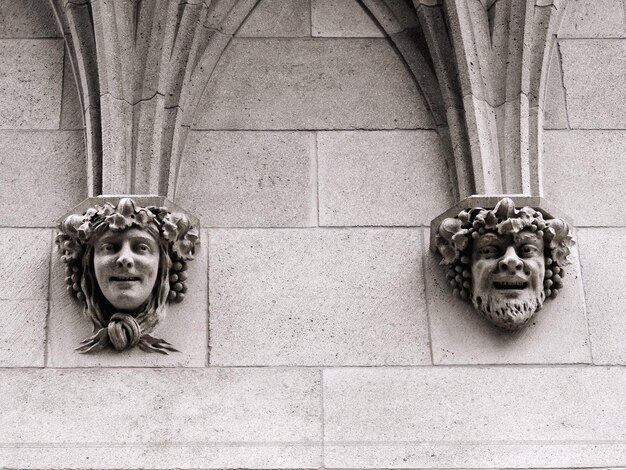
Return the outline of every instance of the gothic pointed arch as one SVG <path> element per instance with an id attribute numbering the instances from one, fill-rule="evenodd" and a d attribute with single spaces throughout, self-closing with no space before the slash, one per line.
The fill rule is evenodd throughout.
<path id="1" fill-rule="evenodd" d="M 388 36 L 425 96 L 442 142 L 454 198 L 460 199 L 473 194 L 513 193 L 542 196 L 542 118 L 547 70 L 556 32 L 567 0 L 535 0 L 521 3 L 513 0 L 380 0 L 362 0 L 360 2 Z M 89 193 L 149 193 L 173 196 L 187 136 L 195 110 L 221 55 L 259 0 L 227 0 L 216 2 L 193 0 L 183 2 L 127 0 L 118 2 L 50 0 L 64 35 L 77 81 L 86 129 Z"/>

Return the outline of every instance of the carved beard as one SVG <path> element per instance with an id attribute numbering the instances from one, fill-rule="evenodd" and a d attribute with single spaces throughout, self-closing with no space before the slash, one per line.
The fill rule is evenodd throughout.
<path id="1" fill-rule="evenodd" d="M 545 299 L 545 294 L 542 289 L 539 295 L 527 296 L 522 299 L 503 299 L 499 296 L 483 295 L 478 296 L 474 295 L 472 298 L 473 305 L 489 322 L 501 328 L 508 330 L 516 330 L 525 325 L 542 306 Z"/>

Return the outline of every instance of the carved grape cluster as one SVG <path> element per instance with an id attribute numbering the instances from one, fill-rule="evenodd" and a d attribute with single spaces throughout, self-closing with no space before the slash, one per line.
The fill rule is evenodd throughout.
<path id="1" fill-rule="evenodd" d="M 185 299 L 185 294 L 187 291 L 187 263 L 183 260 L 175 260 L 172 265 L 169 276 L 170 291 L 168 295 L 168 300 L 171 302 L 180 302 Z"/>
<path id="2" fill-rule="evenodd" d="M 73 264 L 68 264 L 65 269 L 65 281 L 67 285 L 67 291 L 71 296 L 76 298 L 81 301 L 85 300 L 85 296 L 82 290 L 80 285 L 82 274 L 79 264 L 75 263 Z"/>
<path id="3" fill-rule="evenodd" d="M 565 271 L 560 267 L 555 264 L 552 258 L 546 257 L 545 263 L 546 267 L 544 278 L 544 291 L 547 298 L 552 297 L 556 297 L 559 291 L 563 286 L 563 278 Z"/>
<path id="4" fill-rule="evenodd" d="M 464 255 L 453 265 L 448 270 L 446 275 L 449 283 L 453 290 L 453 294 L 464 299 L 469 299 L 471 296 L 472 283 L 471 264 L 470 256 Z"/>

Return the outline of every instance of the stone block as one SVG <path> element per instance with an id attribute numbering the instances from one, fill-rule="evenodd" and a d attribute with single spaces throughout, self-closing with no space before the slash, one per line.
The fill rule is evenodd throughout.
<path id="1" fill-rule="evenodd" d="M 50 6 L 50 2 L 43 2 L 40 0 L 3 0 L 0 4 L 0 38 L 4 39 L 9 38 L 58 38 L 62 37 L 56 22 L 55 16 Z"/>
<path id="2" fill-rule="evenodd" d="M 414 229 L 333 229 L 257 230 L 210 230 L 210 255 L 209 293 L 210 299 L 210 364 L 214 366 L 337 365 L 405 365 L 430 363 L 426 314 L 423 295 L 420 232 Z"/>
<path id="3" fill-rule="evenodd" d="M 315 155 L 315 135 L 311 132 L 270 132 L 192 131 L 189 135 L 177 185 L 176 201 L 200 218 L 204 226 L 269 226 L 317 226 L 317 197 Z"/>
<path id="4" fill-rule="evenodd" d="M 28 229 L 0 228 L 0 270 L 3 274 L 0 278 L 0 300 L 46 300 L 48 295 L 48 283 L 49 273 L 51 229 Z"/>
<path id="5" fill-rule="evenodd" d="M 287 41 L 278 39 L 255 39 L 233 39 L 224 52 L 200 101 L 193 125 L 194 129 L 254 129 L 358 129 L 433 128 L 431 114 L 411 75 L 388 41 L 383 39 L 296 39 Z"/>
<path id="6" fill-rule="evenodd" d="M 69 58 L 68 54 L 65 54 L 63 73 L 63 88 L 61 112 L 61 120 L 60 125 L 61 129 L 81 129 L 84 127 L 83 120 L 83 114 L 79 97 L 75 78 Z"/>
<path id="7" fill-rule="evenodd" d="M 570 0 L 567 4 L 562 22 L 558 32 L 558 38 L 610 38 L 614 37 L 621 38 L 626 37 L 626 29 L 624 19 L 624 6 L 621 0 Z"/>
<path id="8" fill-rule="evenodd" d="M 3 226 L 44 227 L 55 226 L 57 218 L 86 197 L 87 191 L 84 135 L 82 131 L 50 131 L 40 132 L 0 131 L 0 165 L 3 169 L 0 173 L 0 218 Z"/>
<path id="9" fill-rule="evenodd" d="M 562 57 L 563 79 L 566 91 L 567 109 L 571 127 L 583 129 L 626 129 L 626 106 L 615 105 L 626 102 L 626 39 L 619 39 L 607 40 L 598 39 L 596 40 L 559 40 Z"/>
<path id="10" fill-rule="evenodd" d="M 0 367 L 44 367 L 45 331 L 46 317 L 49 303 L 45 300 L 0 300 Z"/>
<path id="11" fill-rule="evenodd" d="M 593 361 L 597 364 L 617 364 L 626 365 L 626 317 L 623 312 L 626 304 L 626 254 L 623 249 L 626 238 L 626 228 L 621 228 L 581 228 L 576 231 L 580 247 L 590 331 Z"/>
<path id="12" fill-rule="evenodd" d="M 626 200 L 626 164 L 622 156 L 626 147 L 626 131 L 577 130 L 579 131 L 544 131 L 543 177 L 546 198 L 566 213 L 573 217 L 575 225 L 610 226 L 626 226 L 626 214 L 613 209 L 614 202 Z"/>
<path id="13" fill-rule="evenodd" d="M 577 250 L 575 246 L 571 258 L 573 263 L 565 268 L 564 286 L 555 299 L 546 300 L 542 309 L 536 313 L 530 324 L 518 331 L 513 332 L 501 330 L 484 320 L 468 301 L 454 297 L 445 275 L 447 269 L 439 264 L 440 256 L 426 250 L 426 292 L 430 322 L 433 357 L 434 364 L 510 364 L 591 363 L 591 358 L 584 304 L 584 296 Z M 425 241 L 430 239 L 426 230 Z"/>
<path id="14" fill-rule="evenodd" d="M 238 31 L 235 36 L 246 37 L 311 37 L 311 16 L 309 0 L 262 0 L 252 12 Z"/>
<path id="15" fill-rule="evenodd" d="M 320 225 L 337 225 L 341 226 L 358 225 L 428 225 L 432 219 L 454 204 L 443 153 L 438 135 L 435 131 L 348 131 L 344 132 L 322 132 L 318 134 L 319 195 Z"/>
<path id="16" fill-rule="evenodd" d="M 622 368 L 584 367 L 501 367 L 496 368 L 424 367 L 412 368 L 324 369 L 324 394 L 325 468 L 557 468 L 621 466 L 626 459 L 625 429 L 626 403 L 622 398 L 626 380 L 626 371 Z"/>
<path id="17" fill-rule="evenodd" d="M 545 110 L 543 116 L 544 122 L 543 129 L 565 129 L 569 127 L 566 110 L 565 93 L 565 89 L 563 85 L 560 55 L 558 47 L 554 47 L 550 61 L 544 106 Z"/>
<path id="18" fill-rule="evenodd" d="M 385 37 L 385 33 L 356 0 L 311 0 L 311 13 L 312 35 L 315 37 Z"/>
<path id="19" fill-rule="evenodd" d="M 91 321 L 83 316 L 82 307 L 66 291 L 64 266 L 60 259 L 58 250 L 55 246 L 52 253 L 51 274 L 51 301 L 48 340 L 49 356 L 49 365 L 55 367 L 206 367 L 208 354 L 207 339 L 208 315 L 207 276 L 207 257 L 208 251 L 206 234 L 202 234 L 201 247 L 194 260 L 189 263 L 188 276 L 188 290 L 183 302 L 175 304 L 168 304 L 166 316 L 154 331 L 154 336 L 164 339 L 180 351 L 165 355 L 144 352 L 136 348 L 129 351 L 117 352 L 110 350 L 84 354 L 78 353 L 75 349 L 81 341 L 93 334 Z"/>
<path id="20" fill-rule="evenodd" d="M 0 39 L 0 61 L 3 65 L 0 71 L 0 129 L 59 129 L 63 70 L 63 39 Z"/>
<path id="21" fill-rule="evenodd" d="M 52 469 L 171 468 L 187 469 L 240 468 L 268 468 L 272 469 L 319 468 L 321 464 L 321 421 L 320 371 L 304 369 L 279 370 L 273 369 L 94 369 L 85 370 L 0 370 L 0 381 L 2 426 L 0 430 L 0 462 L 8 468 Z"/>

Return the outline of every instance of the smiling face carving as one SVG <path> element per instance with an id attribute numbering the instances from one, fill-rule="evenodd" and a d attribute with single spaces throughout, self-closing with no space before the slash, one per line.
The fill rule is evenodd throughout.
<path id="1" fill-rule="evenodd" d="M 160 257 L 158 243 L 147 231 L 136 228 L 132 228 L 121 232 L 106 232 L 94 243 L 94 270 L 97 282 L 104 297 L 117 309 L 127 312 L 133 312 L 146 303 L 153 291 L 157 278 Z"/>
<path id="2" fill-rule="evenodd" d="M 84 313 L 93 323 L 94 335 L 84 340 L 76 350 L 84 353 L 109 348 L 122 351 L 136 346 L 145 351 L 165 354 L 169 351 L 177 351 L 167 341 L 153 337 L 150 333 L 164 317 L 167 302 L 181 302 L 187 289 L 187 261 L 192 259 L 198 240 L 198 232 L 184 213 L 172 213 L 165 207 L 150 206 L 141 208 L 130 198 L 120 198 L 116 206 L 108 202 L 90 208 L 81 214 L 72 214 L 60 223 L 56 242 L 66 267 L 66 280 L 70 294 L 83 304 Z"/>
<path id="3" fill-rule="evenodd" d="M 491 210 L 478 207 L 461 211 L 457 217 L 444 219 L 438 227 L 435 238 L 436 248 L 442 256 L 441 264 L 449 266 L 447 276 L 455 294 L 472 301 L 475 308 L 489 321 L 499 327 L 510 330 L 515 330 L 526 324 L 542 306 L 545 299 L 555 295 L 562 286 L 562 267 L 569 264 L 568 256 L 573 242 L 568 224 L 561 219 L 554 218 L 545 220 L 542 213 L 530 207 L 515 209 L 512 199 L 504 198 Z"/>
<path id="4" fill-rule="evenodd" d="M 513 235 L 499 235 L 495 233 L 486 233 L 478 237 L 473 244 L 471 269 L 473 286 L 472 301 L 474 305 L 489 321 L 505 329 L 512 329 L 529 321 L 532 316 L 543 304 L 545 297 L 543 282 L 545 273 L 544 240 L 534 232 L 525 230 Z"/>

